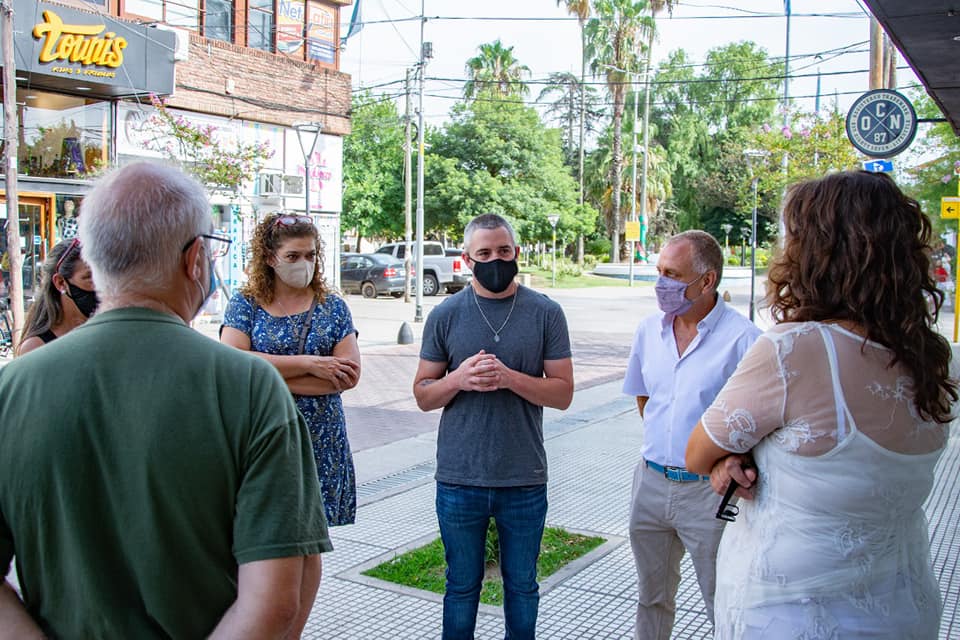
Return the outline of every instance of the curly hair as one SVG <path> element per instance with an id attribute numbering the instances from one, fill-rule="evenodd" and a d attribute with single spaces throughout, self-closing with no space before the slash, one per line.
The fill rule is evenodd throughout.
<path id="1" fill-rule="evenodd" d="M 42 279 L 36 297 L 27 314 L 21 341 L 44 333 L 60 323 L 64 317 L 61 295 L 53 281 L 53 275 L 58 274 L 69 281 L 83 262 L 81 254 L 82 249 L 71 240 L 67 238 L 50 249 L 42 266 Z M 63 256 L 66 251 L 70 251 L 69 255 Z"/>
<path id="2" fill-rule="evenodd" d="M 915 405 L 921 418 L 944 424 L 952 419 L 951 403 L 958 399 L 957 382 L 949 377 L 950 344 L 933 329 L 943 298 L 930 273 L 931 225 L 916 201 L 903 194 L 891 178 L 884 174 L 852 170 L 793 185 L 788 192 L 784 207 L 785 243 L 771 262 L 768 273 L 768 301 L 776 322 L 843 320 L 855 322 L 866 330 L 866 338 L 888 347 L 893 353 L 889 367 L 901 362 L 912 378 Z"/>
<path id="3" fill-rule="evenodd" d="M 316 267 L 310 287 L 322 305 L 329 290 L 324 280 L 323 263 L 323 247 L 316 227 L 303 216 L 299 216 L 276 213 L 269 215 L 260 222 L 255 229 L 250 244 L 251 257 L 248 266 L 248 280 L 241 289 L 241 293 L 248 298 L 252 298 L 261 306 L 269 304 L 274 301 L 275 287 L 275 273 L 268 260 L 275 257 L 281 245 L 289 239 L 311 237 L 314 241 L 317 250 Z M 278 222 L 279 218 L 291 218 L 290 224 Z"/>

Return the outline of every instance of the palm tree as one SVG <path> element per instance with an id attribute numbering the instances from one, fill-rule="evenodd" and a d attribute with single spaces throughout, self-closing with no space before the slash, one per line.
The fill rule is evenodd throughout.
<path id="1" fill-rule="evenodd" d="M 586 87 L 586 74 L 587 62 L 585 25 L 591 11 L 590 0 L 557 0 L 558 6 L 564 5 L 568 14 L 577 16 L 581 37 L 581 75 L 580 80 L 581 86 Z M 586 106 L 585 101 L 586 95 L 581 95 L 579 133 L 579 159 L 578 168 L 579 190 L 579 203 L 582 207 L 584 201 L 584 133 L 586 125 Z M 578 264 L 582 265 L 584 247 L 582 234 L 578 238 L 578 247 L 577 256 Z"/>
<path id="2" fill-rule="evenodd" d="M 636 1 L 624 0 L 593 0 L 594 17 L 585 26 L 587 50 L 593 75 L 603 75 L 613 98 L 613 151 L 611 172 L 612 196 L 611 260 L 615 262 L 620 260 L 621 197 L 623 160 L 622 145 L 622 120 L 629 77 L 639 69 L 640 55 L 644 47 L 644 40 L 653 26 L 653 18 L 647 14 L 650 4 L 645 0 Z"/>
<path id="3" fill-rule="evenodd" d="M 528 94 L 529 89 L 522 79 L 530 74 L 529 68 L 519 63 L 513 54 L 514 47 L 504 47 L 498 38 L 495 42 L 480 45 L 478 55 L 468 60 L 465 67 L 469 78 L 464 87 L 464 96 L 468 101 L 483 93 L 489 94 L 497 98 L 517 97 Z"/>
<path id="4" fill-rule="evenodd" d="M 649 110 L 651 85 L 649 81 L 653 47 L 656 32 L 655 23 L 653 28 L 649 29 L 646 51 L 645 68 L 645 80 L 643 120 L 643 145 L 644 153 L 642 163 L 642 176 L 640 198 L 641 208 L 640 212 L 641 230 L 641 246 L 646 250 L 647 231 L 650 226 L 649 221 L 651 211 L 648 207 L 648 197 L 647 193 L 648 181 L 648 172 L 650 160 L 649 133 Z M 655 22 L 657 14 L 666 9 L 670 15 L 678 0 L 649 0 L 651 19 Z"/>
<path id="5" fill-rule="evenodd" d="M 598 104 L 597 90 L 593 87 L 585 84 L 571 72 L 555 72 L 548 76 L 547 84 L 540 93 L 536 101 L 542 103 L 546 99 L 556 97 L 545 109 L 543 114 L 546 121 L 559 123 L 562 131 L 562 138 L 566 162 L 572 167 L 577 163 L 576 153 L 579 147 L 581 158 L 583 150 L 583 131 L 594 131 L 596 121 L 603 115 L 602 106 Z M 576 131 L 578 118 L 580 125 L 580 141 L 578 146 Z"/>

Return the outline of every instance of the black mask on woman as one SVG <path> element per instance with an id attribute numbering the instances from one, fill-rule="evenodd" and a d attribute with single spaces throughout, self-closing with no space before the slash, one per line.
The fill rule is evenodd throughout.
<path id="1" fill-rule="evenodd" d="M 500 293 L 506 290 L 514 279 L 518 272 L 518 266 L 515 259 L 508 261 L 501 259 L 496 259 L 486 262 L 474 261 L 473 272 L 474 276 L 484 288 L 493 293 Z"/>
<path id="2" fill-rule="evenodd" d="M 68 297 L 72 299 L 77 308 L 83 316 L 89 318 L 97 308 L 99 304 L 99 300 L 95 291 L 89 291 L 81 288 L 67 281 L 69 292 Z"/>

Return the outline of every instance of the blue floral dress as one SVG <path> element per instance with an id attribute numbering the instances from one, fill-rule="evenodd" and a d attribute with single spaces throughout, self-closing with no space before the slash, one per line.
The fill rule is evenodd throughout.
<path id="1" fill-rule="evenodd" d="M 307 396 L 293 394 L 296 405 L 304 417 L 310 431 L 327 521 L 332 526 L 354 523 L 356 513 L 356 487 L 354 465 L 346 431 L 345 417 L 340 392 L 327 395 Z M 241 331 L 250 336 L 251 350 L 276 355 L 297 355 L 298 339 L 309 311 L 285 317 L 275 317 L 239 293 L 232 295 L 225 312 L 224 325 Z M 323 304 L 317 304 L 303 353 L 321 356 L 331 356 L 335 346 L 349 335 L 356 332 L 349 309 L 341 297 L 328 293 Z"/>

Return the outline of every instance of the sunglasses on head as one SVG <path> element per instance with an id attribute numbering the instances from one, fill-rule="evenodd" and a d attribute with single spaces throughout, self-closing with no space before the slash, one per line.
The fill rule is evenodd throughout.
<path id="1" fill-rule="evenodd" d="M 298 224 L 304 224 L 313 225 L 313 221 L 311 217 L 304 215 L 279 215 L 271 221 L 271 225 L 278 226 L 292 226 Z"/>
<path id="2" fill-rule="evenodd" d="M 62 266 L 69 256 L 75 251 L 79 252 L 81 245 L 78 238 L 73 238 L 73 239 L 65 251 L 60 256 L 56 263 L 54 272 L 59 274 Z"/>

